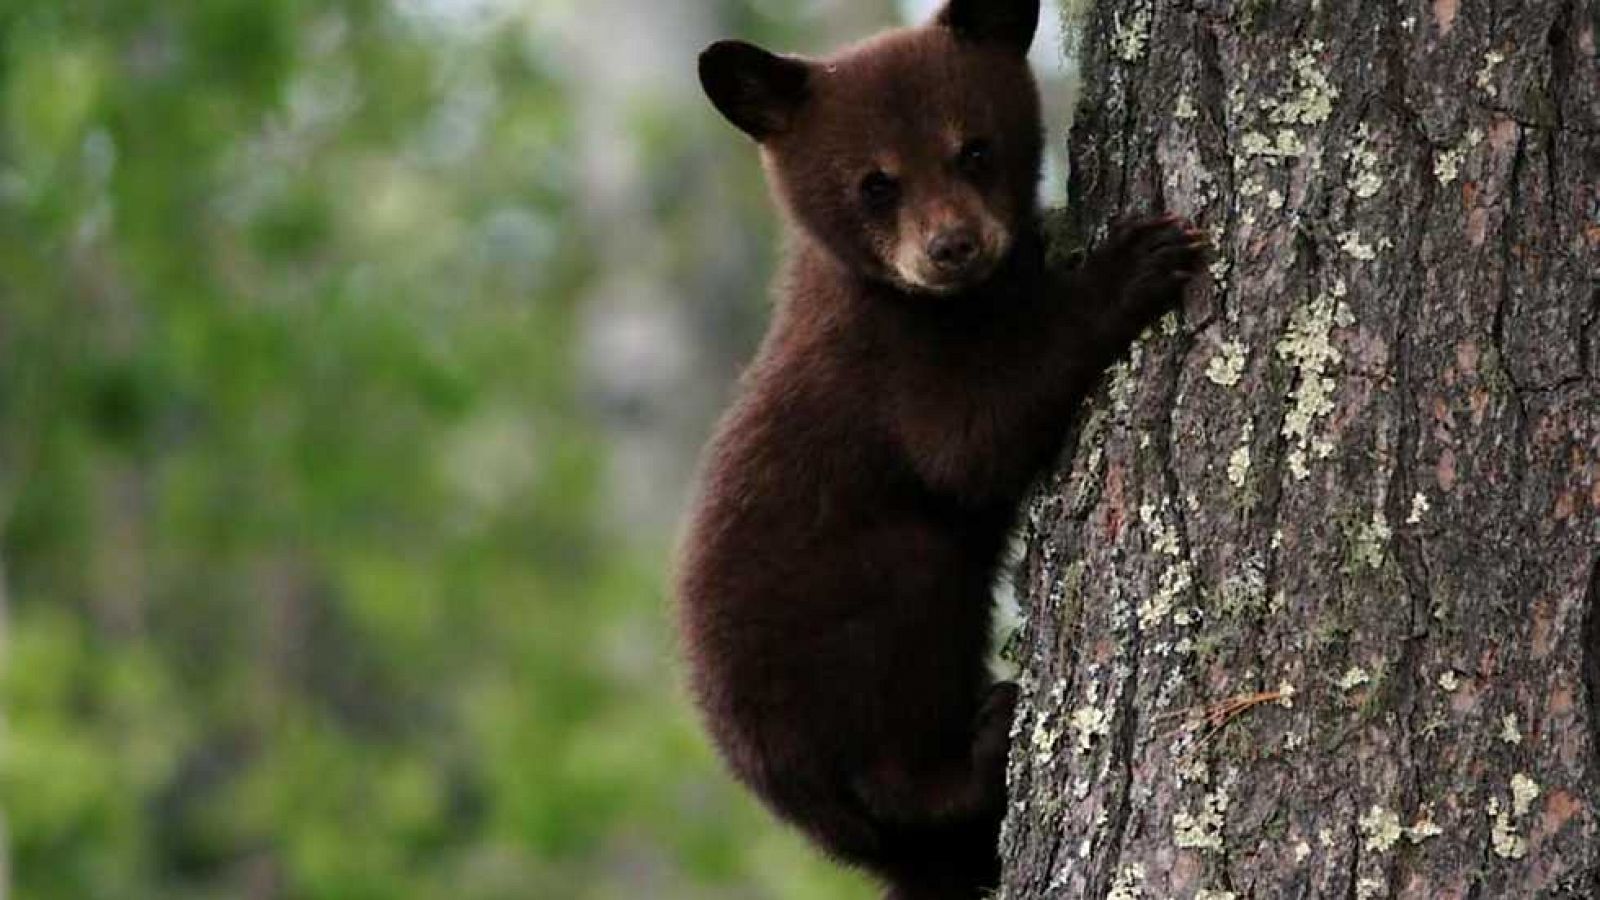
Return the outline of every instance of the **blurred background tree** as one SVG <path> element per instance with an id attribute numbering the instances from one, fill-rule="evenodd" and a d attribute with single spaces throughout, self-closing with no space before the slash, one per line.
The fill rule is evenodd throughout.
<path id="1" fill-rule="evenodd" d="M 719 771 L 677 686 L 662 573 L 699 444 L 763 325 L 776 233 L 753 152 L 700 101 L 693 56 L 712 37 L 734 34 L 788 48 L 820 49 L 930 8 L 930 3 L 739 0 L 3 0 L 0 4 L 0 609 L 5 677 L 0 773 L 9 892 L 27 900 L 99 898 L 853 898 L 869 893 L 769 821 Z"/>

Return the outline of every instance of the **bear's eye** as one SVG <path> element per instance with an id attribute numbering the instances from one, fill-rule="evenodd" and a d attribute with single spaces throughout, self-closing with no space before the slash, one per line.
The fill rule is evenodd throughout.
<path id="1" fill-rule="evenodd" d="M 881 210 L 891 205 L 898 199 L 900 188 L 899 183 L 891 176 L 880 170 L 875 170 L 862 178 L 859 187 L 859 192 L 862 199 L 869 207 Z"/>
<path id="2" fill-rule="evenodd" d="M 991 161 L 992 149 L 990 142 L 982 138 L 969 140 L 963 144 L 956 157 L 956 168 L 964 175 L 971 177 L 981 176 L 987 172 Z"/>

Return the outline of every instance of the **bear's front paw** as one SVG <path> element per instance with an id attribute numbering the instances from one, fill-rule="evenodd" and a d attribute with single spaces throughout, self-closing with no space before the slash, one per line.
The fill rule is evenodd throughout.
<path id="1" fill-rule="evenodd" d="M 1122 281 L 1122 299 L 1129 305 L 1154 312 L 1163 312 L 1179 300 L 1182 287 L 1203 268 L 1209 245 L 1207 234 L 1176 215 L 1170 215 L 1121 225 L 1114 229 L 1106 247 L 1107 262 L 1113 264 Z"/>

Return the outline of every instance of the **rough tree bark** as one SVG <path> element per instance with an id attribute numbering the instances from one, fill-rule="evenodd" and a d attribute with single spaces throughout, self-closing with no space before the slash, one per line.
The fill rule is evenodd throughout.
<path id="1" fill-rule="evenodd" d="M 1178 319 L 1151 333 L 1086 412 L 1064 463 L 1030 508 L 1021 586 L 1026 618 L 1016 643 L 1025 689 L 1012 755 L 1013 806 L 1004 836 L 1005 898 L 1600 897 L 1600 233 L 1600 4 L 1591 0 L 1096 0 L 1083 23 L 1085 93 L 1074 129 L 1073 230 L 1096 235 L 1119 214 L 1167 208 L 1190 215 L 1214 232 L 1218 262 Z"/>

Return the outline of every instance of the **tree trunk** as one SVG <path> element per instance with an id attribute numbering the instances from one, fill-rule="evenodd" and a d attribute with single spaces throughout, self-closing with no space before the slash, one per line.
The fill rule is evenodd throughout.
<path id="1" fill-rule="evenodd" d="M 1097 235 L 1117 216 L 1165 208 L 1191 216 L 1214 233 L 1217 261 L 1178 319 L 1147 337 L 1087 409 L 1060 471 L 1043 487 L 1028 517 L 1020 590 L 1027 615 L 1017 642 L 1026 698 L 1013 734 L 1011 812 L 1003 839 L 1006 898 L 1600 897 L 1600 177 L 1600 4 L 1592 0 L 1433 0 L 1425 2 L 1097 0 L 1083 25 L 1085 92 L 1074 130 L 1073 231 Z"/>

